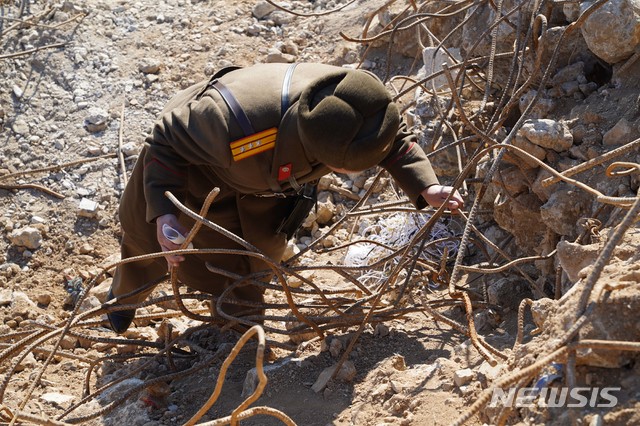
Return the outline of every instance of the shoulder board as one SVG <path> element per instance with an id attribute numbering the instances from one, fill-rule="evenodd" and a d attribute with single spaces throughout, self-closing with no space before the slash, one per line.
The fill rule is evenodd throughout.
<path id="1" fill-rule="evenodd" d="M 278 129 L 274 127 L 239 139 L 230 143 L 230 146 L 234 161 L 239 161 L 243 159 L 265 151 L 274 148 Z"/>

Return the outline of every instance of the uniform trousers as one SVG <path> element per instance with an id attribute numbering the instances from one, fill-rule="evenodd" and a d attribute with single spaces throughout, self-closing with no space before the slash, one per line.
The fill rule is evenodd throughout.
<path id="1" fill-rule="evenodd" d="M 188 180 L 197 184 L 187 186 L 187 192 L 183 203 L 198 214 L 208 192 L 189 191 L 190 187 L 199 189 L 219 187 L 221 191 L 212 204 L 206 218 L 241 237 L 259 249 L 267 256 L 277 262 L 282 259 L 286 246 L 287 238 L 285 234 L 277 232 L 278 226 L 291 210 L 294 198 L 261 197 L 239 193 L 224 183 L 204 167 L 189 167 Z M 143 179 L 143 163 L 145 151 L 143 149 L 122 197 L 119 212 L 123 233 L 121 248 L 121 259 L 162 251 L 156 235 L 156 223 L 147 223 Z M 205 262 L 234 274 L 244 276 L 250 273 L 269 269 L 266 263 L 250 256 L 222 254 L 197 254 L 185 256 L 178 269 L 178 277 L 181 283 L 193 289 L 218 296 L 235 280 L 207 270 Z M 123 296 L 165 275 L 168 269 L 165 257 L 123 264 L 117 267 L 112 284 L 113 296 Z M 232 249 L 239 250 L 242 246 L 214 230 L 203 225 L 193 240 L 194 248 Z M 263 302 L 263 291 L 260 286 L 245 284 L 226 294 L 236 299 L 259 303 Z M 241 312 L 255 314 L 263 311 L 236 304 L 223 304 L 222 311 L 232 315 Z M 141 293 L 121 300 L 125 304 L 141 302 L 153 291 L 152 287 Z M 189 229 L 193 226 L 194 220 L 180 212 L 178 220 Z"/>

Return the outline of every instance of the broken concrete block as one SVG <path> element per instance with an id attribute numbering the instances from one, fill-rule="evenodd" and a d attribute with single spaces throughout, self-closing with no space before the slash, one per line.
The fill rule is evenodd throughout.
<path id="1" fill-rule="evenodd" d="M 576 283 L 580 278 L 580 271 L 587 267 L 592 265 L 598 257 L 599 253 L 599 244 L 582 245 L 563 240 L 558 243 L 557 248 L 557 252 L 558 260 L 563 269 L 572 283 Z"/>
<path id="2" fill-rule="evenodd" d="M 474 371 L 468 368 L 455 371 L 453 379 L 457 387 L 460 387 L 470 383 L 474 379 L 475 375 Z"/>
<path id="3" fill-rule="evenodd" d="M 40 400 L 47 403 L 59 406 L 73 401 L 74 396 L 64 394 L 56 392 L 50 392 L 44 394 L 40 396 Z"/>
<path id="4" fill-rule="evenodd" d="M 9 239 L 13 244 L 17 246 L 21 246 L 25 247 L 29 249 L 36 249 L 40 247 L 42 243 L 42 234 L 40 230 L 33 227 L 28 226 L 23 228 L 17 229 L 9 234 Z"/>
<path id="5" fill-rule="evenodd" d="M 544 148 L 551 149 L 557 152 L 567 151 L 573 144 L 573 137 L 566 123 L 549 119 L 531 119 L 526 121 L 518 132 L 518 135 L 523 137 L 534 144 Z"/>
<path id="6" fill-rule="evenodd" d="M 98 203 L 86 198 L 82 198 L 79 204 L 78 209 L 78 215 L 84 217 L 93 218 L 97 216 Z"/>
<path id="7" fill-rule="evenodd" d="M 337 365 L 334 365 L 323 370 L 316 381 L 312 387 L 313 391 L 317 393 L 321 391 L 325 388 L 332 376 L 335 370 Z M 342 366 L 336 377 L 337 380 L 345 382 L 349 382 L 353 380 L 356 376 L 357 372 L 354 365 L 352 361 L 346 361 Z"/>

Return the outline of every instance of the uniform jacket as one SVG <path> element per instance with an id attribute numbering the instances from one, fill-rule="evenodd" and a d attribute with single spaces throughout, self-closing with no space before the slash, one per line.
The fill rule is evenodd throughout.
<path id="1" fill-rule="evenodd" d="M 231 144 L 245 136 L 221 95 L 208 85 L 208 80 L 196 84 L 180 92 L 167 104 L 146 141 L 148 145 L 144 155 L 144 191 L 146 202 L 146 220 L 150 222 L 162 215 L 178 211 L 164 195 L 164 191 L 170 191 L 180 199 L 188 195 L 203 199 L 217 182 L 222 182 L 242 194 L 263 194 L 286 191 L 290 186 L 288 180 L 278 180 L 282 166 L 291 164 L 292 174 L 300 184 L 312 181 L 330 172 L 328 168 L 308 155 L 301 144 L 297 128 L 297 102 L 302 92 L 310 82 L 329 72 L 334 72 L 341 68 L 330 65 L 301 63 L 296 66 L 291 81 L 289 95 L 291 107 L 282 112 L 281 95 L 285 73 L 290 64 L 264 64 L 233 70 L 218 78 L 233 94 L 248 117 L 256 133 L 277 127 L 277 134 L 274 147 L 236 161 L 232 155 Z M 420 195 L 424 189 L 438 182 L 430 163 L 422 149 L 403 123 L 399 130 L 392 149 L 380 166 L 387 169 L 416 207 L 421 208 L 427 205 Z M 208 181 L 201 176 L 211 176 Z"/>

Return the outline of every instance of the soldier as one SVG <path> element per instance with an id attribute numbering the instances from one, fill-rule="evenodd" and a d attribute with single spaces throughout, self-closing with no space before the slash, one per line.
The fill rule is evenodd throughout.
<path id="1" fill-rule="evenodd" d="M 320 64 L 263 64 L 245 68 L 225 68 L 209 79 L 185 89 L 169 101 L 147 139 L 122 198 L 119 213 L 123 231 L 121 251 L 123 259 L 144 254 L 179 249 L 162 232 L 165 224 L 186 236 L 193 222 L 176 208 L 164 194 L 168 190 L 190 208 L 199 211 L 207 194 L 216 186 L 221 192 L 210 208 L 207 218 L 251 243 L 275 261 L 281 261 L 293 225 L 284 233 L 280 226 L 290 214 L 303 187 L 330 172 L 362 171 L 378 164 L 388 170 L 416 207 L 440 206 L 453 188 L 440 185 L 426 156 L 401 120 L 399 112 L 381 81 L 368 72 Z M 252 256 L 210 255 L 166 256 L 166 261 L 160 258 L 125 264 L 117 268 L 108 298 L 118 297 L 118 303 L 137 303 L 145 299 L 154 286 L 133 296 L 121 297 L 165 276 L 168 266 L 177 267 L 179 280 L 189 287 L 218 296 L 232 280 L 208 271 L 205 262 L 240 275 L 266 269 L 266 265 Z M 240 249 L 237 243 L 204 226 L 192 242 L 196 248 Z M 133 309 L 108 314 L 113 331 L 124 333 L 136 315 Z M 262 291 L 257 286 L 248 285 L 234 289 L 233 298 L 262 302 Z M 455 211 L 463 205 L 462 197 L 455 191 L 447 207 Z M 223 305 L 226 313 L 246 311 L 246 306 Z"/>

